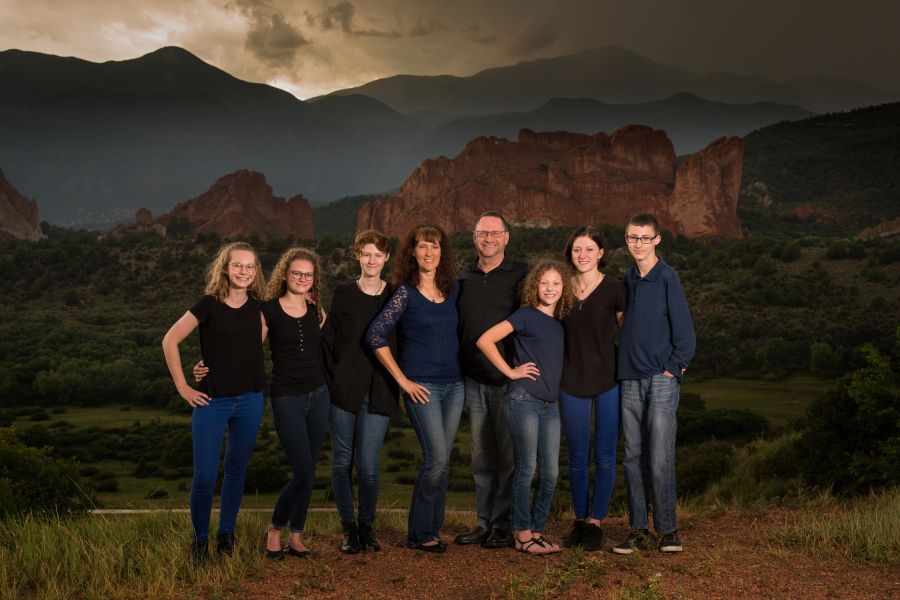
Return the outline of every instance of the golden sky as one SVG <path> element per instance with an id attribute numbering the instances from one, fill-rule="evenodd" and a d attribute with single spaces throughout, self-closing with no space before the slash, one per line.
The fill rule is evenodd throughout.
<path id="1" fill-rule="evenodd" d="M 486 68 L 601 46 L 620 46 L 660 62 L 694 70 L 766 75 L 778 79 L 816 75 L 845 76 L 888 89 L 900 90 L 900 70 L 896 65 L 900 50 L 900 2 L 889 0 L 781 0 L 515 0 L 152 0 L 0 0 L 0 50 L 14 48 L 101 61 L 135 58 L 164 46 L 177 45 L 242 79 L 273 84 L 305 98 L 399 73 L 469 75 Z"/>

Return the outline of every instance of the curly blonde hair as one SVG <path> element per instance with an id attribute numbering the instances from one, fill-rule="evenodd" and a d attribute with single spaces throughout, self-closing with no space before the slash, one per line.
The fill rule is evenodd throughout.
<path id="1" fill-rule="evenodd" d="M 257 299 L 263 299 L 265 295 L 265 279 L 258 255 L 254 248 L 249 244 L 244 242 L 234 242 L 222 246 L 208 268 L 206 278 L 205 294 L 215 297 L 219 302 L 224 302 L 228 295 L 229 288 L 228 275 L 228 265 L 231 260 L 231 256 L 234 251 L 243 250 L 253 253 L 256 266 L 254 277 L 248 289 L 248 294 Z"/>
<path id="2" fill-rule="evenodd" d="M 321 304 L 321 283 L 319 263 L 319 256 L 312 250 L 302 247 L 290 247 L 282 254 L 275 266 L 270 276 L 265 296 L 268 301 L 279 298 L 285 294 L 287 290 L 286 276 L 291 263 L 296 260 L 305 260 L 312 263 L 314 275 L 312 285 L 309 291 L 309 300 L 315 304 L 318 318 L 320 324 L 324 319 L 324 311 Z"/>
<path id="3" fill-rule="evenodd" d="M 545 272 L 553 270 L 559 273 L 562 279 L 563 290 L 554 310 L 554 318 L 561 320 L 570 312 L 574 305 L 575 298 L 570 281 L 570 273 L 567 265 L 557 260 L 547 259 L 541 261 L 534 266 L 528 274 L 522 286 L 521 295 L 521 302 L 522 306 L 540 307 L 539 288 L 539 283 Z"/>

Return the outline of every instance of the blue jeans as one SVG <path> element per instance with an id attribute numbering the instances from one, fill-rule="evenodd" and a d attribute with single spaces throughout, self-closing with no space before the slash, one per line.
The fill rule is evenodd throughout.
<path id="1" fill-rule="evenodd" d="M 190 509 L 195 541 L 208 540 L 210 518 L 223 438 L 227 429 L 228 433 L 224 461 L 224 470 L 220 501 L 220 514 L 218 531 L 222 533 L 233 533 L 242 498 L 247 466 L 254 447 L 263 412 L 263 392 L 249 392 L 239 396 L 211 398 L 208 406 L 195 407 L 192 411 L 193 476 L 190 497 Z"/>
<path id="2" fill-rule="evenodd" d="M 508 395 L 508 405 L 507 412 L 514 451 L 515 468 L 512 486 L 512 529 L 516 531 L 529 530 L 540 532 L 544 531 L 559 472 L 560 422 L 558 403 L 541 400 L 521 388 L 514 388 Z M 531 485 L 535 472 L 539 467 L 539 479 L 535 493 L 533 506 L 530 506 Z"/>
<path id="3" fill-rule="evenodd" d="M 358 520 L 360 524 L 370 525 L 374 524 L 379 488 L 379 470 L 381 450 L 390 419 L 387 415 L 368 413 L 369 397 L 367 393 L 358 414 L 344 410 L 334 405 L 330 409 L 329 422 L 333 456 L 332 467 L 332 488 L 339 515 L 343 522 L 355 521 L 352 482 L 352 469 L 355 461 L 357 473 L 359 494 Z"/>
<path id="4" fill-rule="evenodd" d="M 449 471 L 449 460 L 464 405 L 464 386 L 462 381 L 445 384 L 422 383 L 430 391 L 429 402 L 424 404 L 414 403 L 407 398 L 405 402 L 406 410 L 417 436 L 422 452 L 422 462 L 414 483 L 408 521 L 408 532 L 407 545 L 413 548 L 437 538 L 443 526 Z"/>
<path id="5" fill-rule="evenodd" d="M 676 416 L 680 386 L 676 378 L 659 374 L 639 380 L 622 380 L 621 385 L 622 425 L 624 437 L 625 455 L 623 465 L 628 493 L 630 524 L 635 529 L 648 529 L 648 510 L 652 499 L 654 529 L 661 535 L 676 531 L 675 445 L 677 425 Z"/>
<path id="6" fill-rule="evenodd" d="M 510 503 L 512 479 L 514 467 L 513 449 L 506 412 L 506 395 L 502 387 L 481 384 L 472 378 L 465 377 L 465 394 L 471 430 L 471 456 L 475 488 L 478 525 L 488 529 L 495 527 L 508 530 L 510 526 Z"/>
<path id="7" fill-rule="evenodd" d="M 616 477 L 616 453 L 618 440 L 620 407 L 619 386 L 615 385 L 611 389 L 591 397 L 576 397 L 561 391 L 560 396 L 560 410 L 568 447 L 568 475 L 570 482 L 574 512 L 577 519 L 593 518 L 601 520 L 607 515 Z M 595 473 L 592 492 L 588 485 L 589 461 L 591 450 L 593 454 Z M 593 445 L 591 436 L 592 408 L 594 430 Z"/>
<path id="8" fill-rule="evenodd" d="M 292 470 L 292 479 L 283 489 L 276 503 L 272 517 L 272 523 L 275 528 L 282 529 L 290 523 L 291 532 L 303 532 L 315 481 L 315 466 L 327 428 L 330 403 L 330 395 L 325 384 L 312 391 L 299 395 L 276 397 L 271 399 L 276 430 Z"/>

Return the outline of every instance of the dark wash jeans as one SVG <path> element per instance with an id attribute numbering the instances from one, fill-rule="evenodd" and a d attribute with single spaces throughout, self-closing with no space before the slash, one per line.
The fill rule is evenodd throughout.
<path id="1" fill-rule="evenodd" d="M 346 411 L 334 405 L 330 407 L 329 425 L 332 448 L 332 488 L 339 515 L 342 522 L 355 521 L 352 482 L 352 469 L 355 462 L 357 472 L 359 497 L 358 520 L 360 524 L 370 525 L 374 524 L 379 488 L 379 472 L 381 451 L 390 419 L 387 415 L 368 413 L 369 397 L 367 393 L 358 413 Z"/>
<path id="2" fill-rule="evenodd" d="M 414 483 L 408 521 L 408 534 L 407 545 L 412 548 L 436 539 L 444 523 L 446 497 L 449 473 L 449 460 L 464 405 L 464 386 L 462 381 L 451 383 L 422 383 L 430 391 L 429 402 L 424 404 L 415 403 L 407 399 L 405 405 L 422 450 L 422 462 Z"/>
<path id="3" fill-rule="evenodd" d="M 330 405 L 330 397 L 327 386 L 323 385 L 310 392 L 297 395 L 271 398 L 275 427 L 291 468 L 293 477 L 283 489 L 276 503 L 272 517 L 273 526 L 282 530 L 289 522 L 291 532 L 303 532 L 312 494 L 315 477 L 315 467 L 327 428 Z"/>
<path id="4" fill-rule="evenodd" d="M 195 541 L 208 540 L 210 518 L 221 450 L 224 434 L 228 432 L 224 461 L 224 475 L 221 489 L 219 526 L 218 531 L 222 533 L 233 533 L 242 498 L 247 466 L 254 447 L 263 412 L 263 392 L 249 392 L 238 396 L 211 398 L 208 406 L 195 407 L 192 412 L 193 477 L 190 495 L 190 509 Z"/>

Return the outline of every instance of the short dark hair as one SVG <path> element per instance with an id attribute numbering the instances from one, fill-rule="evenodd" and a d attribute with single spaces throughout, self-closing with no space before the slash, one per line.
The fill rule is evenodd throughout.
<path id="1" fill-rule="evenodd" d="M 486 217 L 491 217 L 499 219 L 502 223 L 505 231 L 508 231 L 509 229 L 508 223 L 504 216 L 498 211 L 486 211 L 481 214 L 476 221 L 476 225 L 481 220 Z"/>
<path id="2" fill-rule="evenodd" d="M 647 213 L 638 213 L 631 216 L 626 226 L 632 225 L 640 227 L 645 226 L 653 226 L 654 233 L 658 234 L 660 230 L 658 219 L 654 215 Z"/>
<path id="3" fill-rule="evenodd" d="M 574 267 L 571 255 L 575 240 L 581 237 L 588 237 L 596 243 L 601 250 L 605 250 L 605 239 L 601 231 L 594 227 L 589 225 L 580 227 L 573 232 L 569 238 L 565 250 L 565 258 L 566 264 L 570 264 Z M 605 251 L 604 255 L 598 262 L 598 268 L 606 265 L 605 256 Z"/>
<path id="4" fill-rule="evenodd" d="M 362 252 L 363 247 L 368 244 L 372 244 L 381 252 L 388 255 L 390 247 L 388 238 L 376 230 L 371 229 L 360 232 L 355 239 L 353 249 L 355 254 L 358 255 Z"/>

